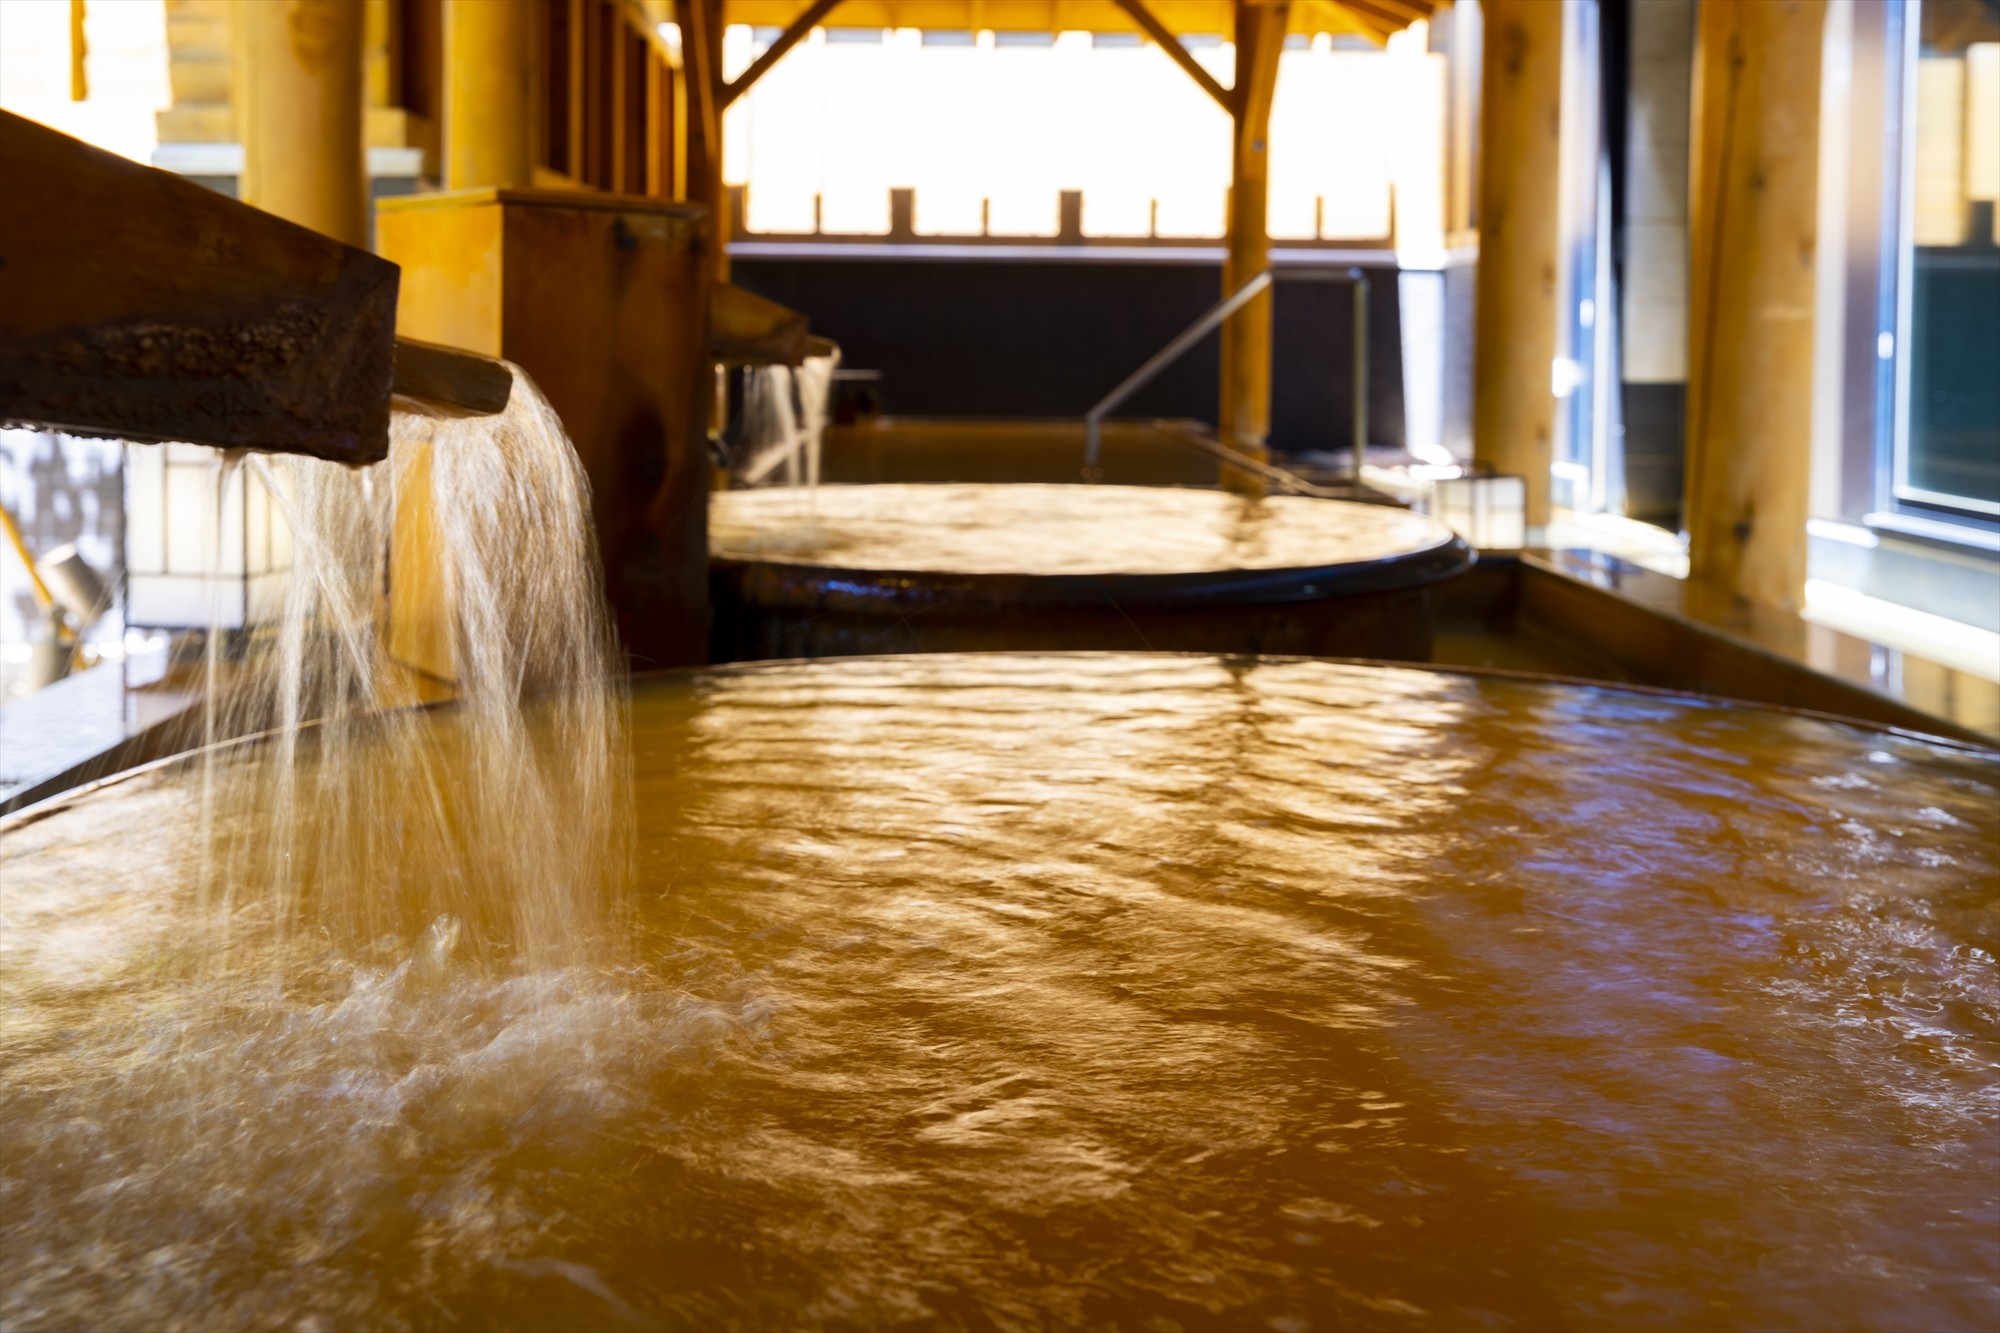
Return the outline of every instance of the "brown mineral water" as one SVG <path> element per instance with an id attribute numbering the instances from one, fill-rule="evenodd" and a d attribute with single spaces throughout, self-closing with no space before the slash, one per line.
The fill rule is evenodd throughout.
<path id="1" fill-rule="evenodd" d="M 564 960 L 468 951 L 447 926 L 363 940 L 261 929 L 246 889 L 227 966 L 189 966 L 216 930 L 176 857 L 199 766 L 163 767 L 0 825 L 0 1322 L 9 1328 L 685 1328 L 1205 1329 L 1661 1327 L 1983 1329 L 2000 1325 L 2000 756 L 1812 718 L 1646 693 L 1409 669 L 1195 657 L 998 655 L 833 661 L 663 676 L 634 686 L 630 735 L 639 816 L 631 913 Z M 487 780 L 477 708 L 349 727 L 345 765 L 404 791 L 414 735 L 439 798 Z M 354 838 L 419 921 L 438 901 L 423 820 L 371 830 L 331 803 L 300 799 L 298 836 L 330 858 Z M 575 738 L 556 699 L 522 713 L 530 747 L 553 754 Z M 298 789 L 320 791 L 326 731 L 297 737 Z M 266 761 L 242 747 L 224 753 L 225 781 Z"/>

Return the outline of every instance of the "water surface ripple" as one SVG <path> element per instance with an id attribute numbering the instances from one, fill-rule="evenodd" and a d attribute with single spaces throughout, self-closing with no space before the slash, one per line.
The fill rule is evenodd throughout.
<path id="1" fill-rule="evenodd" d="M 528 971 L 455 952 L 447 929 L 361 951 L 294 941 L 295 966 L 206 970 L 165 831 L 187 804 L 186 776 L 168 769 L 4 827 L 0 993 L 0 1320 L 6 1327 L 1211 1329 L 1664 1327 L 1981 1329 L 2000 1325 L 2000 758 L 1804 717 L 1630 692 L 1406 669 L 1196 657 L 999 655 L 848 660 L 662 677 L 634 689 L 639 901 L 626 939 L 597 963 Z"/>

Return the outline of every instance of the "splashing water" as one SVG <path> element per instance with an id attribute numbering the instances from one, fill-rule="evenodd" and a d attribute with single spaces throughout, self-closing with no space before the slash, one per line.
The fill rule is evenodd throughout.
<path id="1" fill-rule="evenodd" d="M 797 370 L 783 365 L 753 367 L 746 374 L 738 481 L 747 486 L 766 484 L 782 471 L 783 485 L 817 488 L 820 477 L 821 449 L 828 416 L 832 379 L 841 358 L 837 347 L 831 355 L 806 357 Z"/>
<path id="2" fill-rule="evenodd" d="M 582 468 L 545 398 L 518 369 L 510 405 L 500 417 L 469 417 L 399 400 L 388 463 L 364 470 L 303 458 L 252 457 L 247 466 L 272 495 L 292 530 L 293 569 L 275 625 L 255 639 L 236 689 L 209 693 L 207 736 L 277 728 L 271 743 L 208 751 L 194 857 L 201 902 L 223 943 L 249 929 L 359 946 L 418 940 L 495 965 L 513 961 L 535 969 L 579 962 L 604 943 L 629 856 L 631 817 L 623 713 Z M 455 698 L 453 725 L 430 726 L 418 705 Z M 543 722 L 532 736 L 523 715 L 532 700 Z"/>

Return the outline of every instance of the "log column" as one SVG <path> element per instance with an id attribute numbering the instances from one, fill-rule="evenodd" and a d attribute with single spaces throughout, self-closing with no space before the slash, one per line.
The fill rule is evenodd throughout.
<path id="1" fill-rule="evenodd" d="M 1235 79 L 1230 94 L 1232 121 L 1232 165 L 1223 289 L 1225 295 L 1268 266 L 1270 249 L 1267 222 L 1269 175 L 1268 130 L 1279 60 L 1289 19 L 1289 3 L 1254 4 L 1238 2 L 1235 12 Z M 1267 459 L 1271 401 L 1273 297 L 1267 289 L 1224 323 L 1221 333 L 1220 432 L 1223 442 L 1258 459 Z M 1224 465 L 1220 479 L 1226 489 L 1261 494 L 1262 480 Z"/>
<path id="2" fill-rule="evenodd" d="M 680 6 L 683 35 L 683 72 L 688 106 L 681 121 L 686 200 L 704 207 L 708 212 L 710 245 L 706 256 L 712 282 L 727 282 L 729 271 L 727 247 L 731 231 L 727 192 L 723 183 L 721 67 L 724 21 L 721 0 L 688 0 Z"/>
<path id="3" fill-rule="evenodd" d="M 530 0 L 443 0 L 444 73 L 443 148 L 445 184 L 448 189 L 532 186 L 534 163 L 534 6 Z"/>
<path id="4" fill-rule="evenodd" d="M 362 62 L 363 6 L 343 0 L 272 0 L 235 9 L 239 122 L 245 156 L 239 191 L 243 201 L 356 247 L 368 245 L 368 185 L 365 160 Z"/>
<path id="5" fill-rule="evenodd" d="M 1555 402 L 1551 385 L 1556 336 L 1563 5 L 1545 0 L 1486 0 L 1482 64 L 1478 203 L 1479 253 L 1476 296 L 1474 382 L 1474 443 L 1476 461 L 1502 472 L 1526 478 L 1526 521 L 1530 528 L 1544 527 L 1550 518 Z"/>
<path id="6" fill-rule="evenodd" d="M 1803 604 L 1811 438 L 1820 71 L 1824 0 L 1710 1 L 1699 10 L 1696 50 L 1691 224 L 1691 301 L 1686 506 L 1691 576 L 1759 604 L 1795 610 Z"/>

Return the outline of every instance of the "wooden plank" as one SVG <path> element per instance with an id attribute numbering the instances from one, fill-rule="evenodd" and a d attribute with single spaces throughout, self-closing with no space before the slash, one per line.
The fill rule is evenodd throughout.
<path id="1" fill-rule="evenodd" d="M 1904 674 L 1898 689 L 1886 689 L 1873 678 L 1880 647 L 1777 609 L 1754 605 L 1702 584 L 1643 571 L 1615 576 L 1608 587 L 1599 585 L 1557 553 L 1527 553 L 1520 559 L 1519 614 L 1522 631 L 1593 658 L 1634 680 L 1666 688 L 1690 690 L 1759 703 L 1816 710 L 1991 745 L 2000 686 L 1898 651 Z"/>
<path id="2" fill-rule="evenodd" d="M 84 434 L 151 442 L 180 441 L 367 463 L 386 455 L 398 271 L 395 265 L 167 173 L 133 163 L 9 113 L 0 116 L 0 239 L 0 418 Z"/>
<path id="3" fill-rule="evenodd" d="M 808 322 L 803 314 L 729 283 L 718 283 L 710 288 L 708 299 L 708 355 L 725 364 L 751 365 L 780 364 L 798 366 L 807 354 Z"/>
<path id="4" fill-rule="evenodd" d="M 502 412 L 510 401 L 514 375 L 504 362 L 460 349 L 408 338 L 395 339 L 394 393 L 482 415 Z"/>

